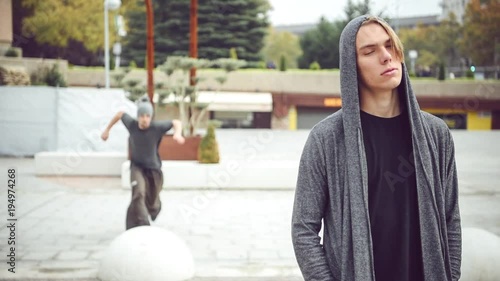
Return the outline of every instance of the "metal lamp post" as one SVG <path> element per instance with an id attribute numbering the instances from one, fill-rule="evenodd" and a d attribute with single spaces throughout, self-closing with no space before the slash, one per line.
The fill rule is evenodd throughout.
<path id="1" fill-rule="evenodd" d="M 105 88 L 110 88 L 110 82 L 109 71 L 110 67 L 109 56 L 110 56 L 109 51 L 109 26 L 108 11 L 110 10 L 114 10 L 118 9 L 121 5 L 121 0 L 104 0 L 104 14 L 105 44 L 104 48 L 105 50 Z"/>
<path id="2" fill-rule="evenodd" d="M 118 41 L 114 43 L 113 48 L 113 53 L 115 56 L 115 64 L 114 68 L 115 70 L 119 69 L 120 65 L 120 56 L 122 52 L 122 46 L 120 40 L 121 37 L 125 37 L 127 34 L 126 30 L 125 30 L 123 17 L 121 15 L 117 15 L 115 18 L 116 31 L 118 36 Z"/>
<path id="3" fill-rule="evenodd" d="M 411 62 L 411 71 L 414 75 L 415 73 L 415 64 L 416 60 L 418 57 L 418 52 L 415 50 L 409 50 L 409 55 Z"/>
<path id="4" fill-rule="evenodd" d="M 147 67 L 147 90 L 149 98 L 154 108 L 154 102 L 153 98 L 154 94 L 154 79 L 153 75 L 154 65 L 154 21 L 153 4 L 152 0 L 145 0 L 147 17 L 147 51 L 146 49 L 147 57 L 146 61 Z"/>
<path id="5" fill-rule="evenodd" d="M 190 40 L 189 53 L 190 57 L 195 58 L 199 57 L 198 56 L 198 47 L 197 49 L 198 41 L 197 37 L 198 25 L 198 0 L 191 0 L 190 3 Z M 196 76 L 196 68 L 192 68 L 190 71 L 190 85 L 194 85 L 195 83 L 194 79 Z"/>

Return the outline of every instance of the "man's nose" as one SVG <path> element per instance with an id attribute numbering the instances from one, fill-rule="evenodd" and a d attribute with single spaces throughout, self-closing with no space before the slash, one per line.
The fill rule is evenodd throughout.
<path id="1" fill-rule="evenodd" d="M 381 62 L 384 64 L 391 61 L 392 60 L 392 56 L 390 50 L 389 50 L 384 46 L 382 50 L 381 57 Z"/>

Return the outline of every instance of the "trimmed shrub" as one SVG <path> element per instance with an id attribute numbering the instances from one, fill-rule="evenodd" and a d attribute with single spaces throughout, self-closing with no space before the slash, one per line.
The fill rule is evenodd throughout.
<path id="1" fill-rule="evenodd" d="M 281 55 L 280 58 L 280 63 L 279 67 L 280 71 L 285 71 L 287 70 L 287 66 L 286 57 L 283 55 Z"/>
<path id="2" fill-rule="evenodd" d="M 309 67 L 310 70 L 319 70 L 321 69 L 320 64 L 316 61 L 315 61 L 311 63 Z"/>
<path id="3" fill-rule="evenodd" d="M 198 158 L 200 163 L 219 163 L 220 160 L 218 144 L 216 140 L 215 131 L 215 125 L 211 123 L 208 126 L 206 134 L 201 141 L 198 150 Z"/>
<path id="4" fill-rule="evenodd" d="M 440 63 L 439 67 L 438 80 L 443 81 L 445 80 L 445 70 L 444 63 Z"/>
<path id="5" fill-rule="evenodd" d="M 10 48 L 5 52 L 4 56 L 7 57 L 18 57 L 20 56 L 19 52 L 15 49 L 14 48 Z"/>
<path id="6" fill-rule="evenodd" d="M 474 72 L 473 72 L 469 69 L 468 69 L 465 74 L 466 78 L 474 78 Z"/>
<path id="7" fill-rule="evenodd" d="M 230 48 L 230 58 L 236 60 L 238 59 L 236 48 L 232 47 L 234 48 Z"/>

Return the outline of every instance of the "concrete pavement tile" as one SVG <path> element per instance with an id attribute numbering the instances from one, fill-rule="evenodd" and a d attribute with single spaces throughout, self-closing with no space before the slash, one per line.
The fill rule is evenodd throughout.
<path id="1" fill-rule="evenodd" d="M 83 260 L 48 260 L 44 261 L 40 261 L 39 265 L 40 271 L 45 272 L 54 271 L 75 271 L 89 269 L 96 269 L 99 265 L 99 261 Z"/>
<path id="2" fill-rule="evenodd" d="M 197 260 L 212 260 L 216 258 L 216 253 L 214 250 L 206 249 L 193 249 L 192 247 L 191 252 L 192 254 L 194 259 Z"/>
<path id="3" fill-rule="evenodd" d="M 249 256 L 247 251 L 244 249 L 235 249 L 226 248 L 222 249 L 216 249 L 215 252 L 215 258 L 218 260 L 247 260 Z"/>
<path id="4" fill-rule="evenodd" d="M 202 277 L 208 277 L 215 276 L 220 277 L 249 276 L 241 269 L 245 268 L 245 264 L 232 262 L 230 263 L 213 262 L 204 264 L 197 265 L 195 269 L 195 276 Z"/>
<path id="5" fill-rule="evenodd" d="M 193 235 L 208 235 L 212 233 L 213 231 L 212 227 L 207 225 L 196 225 L 198 226 L 193 227 L 190 232 Z"/>
<path id="6" fill-rule="evenodd" d="M 104 255 L 105 251 L 101 250 L 96 250 L 98 251 L 94 251 L 90 252 L 90 254 L 88 258 L 90 260 L 95 260 L 100 261 Z"/>
<path id="7" fill-rule="evenodd" d="M 250 243 L 253 250 L 254 249 L 262 250 L 269 249 L 274 249 L 283 248 L 283 244 L 279 244 L 276 240 L 270 239 L 264 239 L 261 238 L 257 239 L 252 239 Z M 287 247 L 292 247 L 291 242 L 289 246 L 287 244 Z"/>
<path id="8" fill-rule="evenodd" d="M 30 230 L 22 230 L 17 233 L 17 235 L 16 240 L 17 238 L 21 241 L 40 240 L 41 234 L 37 231 L 33 231 L 32 233 L 32 229 L 28 229 Z"/>
<path id="9" fill-rule="evenodd" d="M 222 237 L 216 233 L 214 233 L 216 237 L 217 238 L 214 238 L 210 239 L 210 236 L 208 237 L 207 242 L 209 242 L 211 247 L 214 249 L 227 248 L 233 248 L 235 244 L 234 243 L 234 242 L 228 239 L 226 239 Z"/>
<path id="10" fill-rule="evenodd" d="M 278 250 L 278 254 L 280 258 L 287 259 L 291 259 L 295 260 L 295 253 L 293 249 L 294 248 L 289 248 L 291 249 L 282 249 Z"/>
<path id="11" fill-rule="evenodd" d="M 253 279 L 247 279 L 250 280 L 287 280 L 280 276 L 290 276 L 301 277 L 300 273 L 295 266 L 286 266 L 274 267 L 268 266 L 266 262 L 256 263 L 244 263 L 229 261 L 226 262 L 208 263 L 197 266 L 195 275 L 197 278 L 217 276 L 221 280 L 226 280 L 224 277 L 228 278 L 227 280 L 247 280 L 245 277 L 253 277 Z M 258 277 L 264 277 L 267 279 L 262 279 Z M 295 278 L 290 280 L 296 280 Z"/>
<path id="12" fill-rule="evenodd" d="M 61 251 L 70 250 L 73 246 L 70 244 L 45 244 L 33 243 L 26 245 L 26 247 L 25 247 L 27 251 Z M 23 246 L 24 248 L 24 243 Z"/>
<path id="13" fill-rule="evenodd" d="M 54 258 L 59 252 L 57 251 L 28 251 L 20 260 L 24 261 L 29 260 L 34 261 L 49 260 Z"/>
<path id="14" fill-rule="evenodd" d="M 18 222 L 19 228 L 23 230 L 24 231 L 28 229 L 32 229 L 37 226 L 40 222 L 40 220 L 28 216 L 24 216 L 20 218 L 19 217 Z"/>
<path id="15" fill-rule="evenodd" d="M 276 259 L 268 259 L 264 261 L 262 261 L 265 265 L 266 267 L 271 268 L 295 268 L 298 266 L 295 258 L 291 259 L 287 259 L 280 258 Z"/>
<path id="16" fill-rule="evenodd" d="M 16 261 L 15 273 L 12 273 L 6 270 L 10 267 L 6 263 L 2 262 L 0 264 L 0 280 L 8 280 L 8 281 L 30 278 L 36 274 L 38 270 L 39 262 L 37 261 Z"/>
<path id="17" fill-rule="evenodd" d="M 71 250 L 67 251 L 62 251 L 56 256 L 56 260 L 84 260 L 89 257 L 89 252 L 87 251 L 80 251 L 74 250 Z"/>
<path id="18" fill-rule="evenodd" d="M 249 259 L 253 261 L 256 260 L 263 260 L 274 259 L 278 259 L 278 253 L 276 250 L 270 249 L 268 250 L 249 250 Z"/>
<path id="19" fill-rule="evenodd" d="M 99 241 L 99 245 L 100 245 L 107 248 L 112 242 L 116 237 L 112 238 L 113 239 L 109 238 L 106 238 Z"/>
<path id="20" fill-rule="evenodd" d="M 106 246 L 101 245 L 100 246 L 98 242 L 91 244 L 75 244 L 75 247 L 74 245 L 73 250 L 80 251 L 101 251 L 107 248 Z"/>

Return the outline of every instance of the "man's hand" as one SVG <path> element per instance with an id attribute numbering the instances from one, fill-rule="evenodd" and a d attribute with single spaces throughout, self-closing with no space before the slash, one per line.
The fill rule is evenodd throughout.
<path id="1" fill-rule="evenodd" d="M 105 141 L 108 139 L 109 135 L 109 131 L 107 130 L 106 130 L 102 133 L 101 138 L 104 142 Z"/>
<path id="2" fill-rule="evenodd" d="M 183 144 L 185 143 L 185 139 L 184 138 L 180 133 L 177 133 L 173 135 L 173 139 L 179 144 Z"/>

